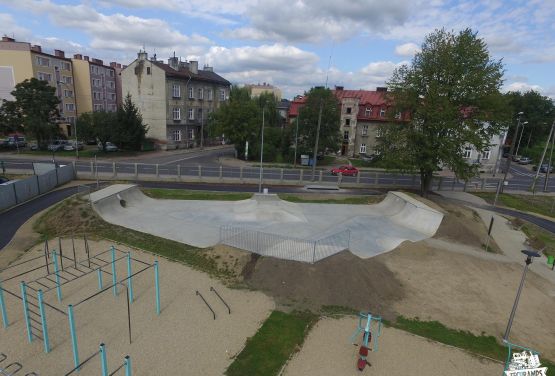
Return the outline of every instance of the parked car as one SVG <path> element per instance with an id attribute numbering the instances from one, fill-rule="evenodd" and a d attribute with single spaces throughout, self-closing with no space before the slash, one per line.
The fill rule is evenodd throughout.
<path id="1" fill-rule="evenodd" d="M 51 151 L 58 151 L 63 150 L 64 146 L 68 143 L 66 140 L 57 140 L 52 143 L 48 145 L 48 150 Z"/>
<path id="2" fill-rule="evenodd" d="M 549 168 L 549 173 L 552 173 L 553 171 L 553 166 L 549 166 L 549 164 L 542 164 L 540 168 L 540 172 L 542 173 L 546 173 Z M 533 170 L 536 171 L 537 171 L 538 167 L 536 164 L 534 167 L 533 165 Z"/>
<path id="3" fill-rule="evenodd" d="M 522 165 L 530 164 L 532 161 L 532 159 L 528 157 L 520 157 L 519 161 L 517 162 Z"/>
<path id="4" fill-rule="evenodd" d="M 78 150 L 83 150 L 83 143 L 79 141 L 76 143 L 75 141 L 71 141 L 64 145 L 63 150 L 66 151 L 75 151 L 77 147 Z"/>
<path id="5" fill-rule="evenodd" d="M 360 158 L 364 161 L 368 162 L 375 161 L 373 160 L 377 159 L 377 155 L 374 154 L 370 155 L 364 154 L 360 154 Z"/>
<path id="6" fill-rule="evenodd" d="M 23 148 L 27 146 L 27 143 L 24 136 L 8 136 L 7 138 L 2 141 L 1 148 L 6 149 L 12 149 Z"/>
<path id="7" fill-rule="evenodd" d="M 341 167 L 331 169 L 331 174 L 333 175 L 337 175 L 340 173 L 344 176 L 357 176 L 359 172 L 359 171 L 356 167 L 352 166 L 339 166 Z"/>
<path id="8" fill-rule="evenodd" d="M 30 150 L 35 151 L 39 149 L 38 146 L 38 144 L 36 143 L 32 143 L 29 145 L 30 149 Z"/>
<path id="9" fill-rule="evenodd" d="M 109 152 L 114 152 L 118 151 L 118 147 L 112 143 L 110 142 L 106 142 L 104 147 L 104 151 Z M 102 145 L 100 142 L 98 145 L 98 150 L 102 150 Z"/>
<path id="10" fill-rule="evenodd" d="M 519 162 L 521 158 L 521 156 L 517 155 L 513 155 L 512 157 L 512 161 L 517 162 Z"/>

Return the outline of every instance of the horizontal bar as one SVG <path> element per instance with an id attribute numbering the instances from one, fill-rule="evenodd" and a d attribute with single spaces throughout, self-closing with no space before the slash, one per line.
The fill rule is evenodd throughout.
<path id="1" fill-rule="evenodd" d="M 30 316 L 29 315 L 29 319 L 39 325 L 41 325 L 43 324 L 39 321 Z"/>
<path id="2" fill-rule="evenodd" d="M 41 258 L 41 259 L 45 257 L 42 255 L 22 262 L 17 264 L 11 265 L 5 268 L 1 269 L 0 268 L 0 273 L 4 272 L 4 271 L 14 267 L 16 267 L 35 260 Z"/>
<path id="3" fill-rule="evenodd" d="M 131 260 L 141 263 L 145 265 L 152 265 L 149 263 L 144 261 L 131 257 Z"/>
<path id="4" fill-rule="evenodd" d="M 5 282 L 32 272 L 46 267 L 46 265 L 42 265 L 42 266 L 32 269 L 22 273 L 16 275 L 6 279 L 2 279 L 2 282 Z M 49 265 L 51 264 L 50 262 Z"/>
<path id="5" fill-rule="evenodd" d="M 44 284 L 36 280 L 29 283 L 33 283 L 34 282 L 41 285 L 46 288 L 49 288 L 50 286 Z M 29 287 L 29 284 L 27 284 L 27 287 Z"/>
<path id="6" fill-rule="evenodd" d="M 122 364 L 116 369 L 107 376 L 112 376 L 116 374 L 119 371 L 125 366 L 125 362 Z"/>
<path id="7" fill-rule="evenodd" d="M 76 367 L 69 372 L 64 375 L 67 376 L 68 376 L 75 372 L 77 370 L 84 365 L 93 358 L 100 353 L 100 350 L 90 356 L 82 362 Z"/>

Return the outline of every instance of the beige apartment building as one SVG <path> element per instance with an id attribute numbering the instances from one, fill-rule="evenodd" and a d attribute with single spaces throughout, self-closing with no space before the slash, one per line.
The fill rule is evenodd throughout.
<path id="1" fill-rule="evenodd" d="M 209 115 L 228 99 L 230 87 L 230 82 L 215 73 L 211 67 L 206 66 L 199 70 L 197 61 L 182 62 L 175 56 L 168 59 L 168 63 L 158 60 L 154 57 L 149 60 L 147 52 L 138 52 L 138 58 L 121 71 L 122 87 L 122 96 L 129 94 L 141 112 L 144 121 L 148 126 L 147 137 L 154 139 L 158 148 L 165 150 L 200 146 L 202 140 L 201 131 L 206 138 L 207 130 L 206 126 Z M 204 140 L 205 146 L 208 140 Z"/>
<path id="2" fill-rule="evenodd" d="M 71 59 L 65 57 L 64 51 L 54 50 L 54 55 L 43 52 L 41 46 L 31 44 L 24 42 L 17 42 L 14 38 L 3 37 L 0 43 L 0 99 L 13 99 L 9 93 L 13 90 L 16 84 L 33 77 L 47 82 L 56 89 L 56 94 L 60 100 L 59 111 L 61 116 L 59 125 L 62 132 L 69 136 L 73 136 L 77 112 L 76 106 L 73 70 Z"/>
<path id="3" fill-rule="evenodd" d="M 248 84 L 244 86 L 249 89 L 251 93 L 251 97 L 257 97 L 264 93 L 270 93 L 274 94 L 274 95 L 279 102 L 281 99 L 282 94 L 280 89 L 276 87 L 265 82 L 262 84 Z"/>

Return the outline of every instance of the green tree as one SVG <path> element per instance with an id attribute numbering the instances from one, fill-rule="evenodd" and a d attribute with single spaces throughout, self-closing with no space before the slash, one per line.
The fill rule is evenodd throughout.
<path id="1" fill-rule="evenodd" d="M 479 152 L 488 148 L 492 136 L 499 133 L 506 124 L 508 111 L 504 98 L 499 91 L 502 84 L 503 70 L 502 62 L 491 59 L 485 42 L 469 29 L 456 33 L 443 30 L 437 30 L 426 37 L 421 51 L 415 55 L 410 66 L 405 65 L 395 70 L 388 84 L 391 103 L 390 117 L 400 112 L 410 120 L 406 123 L 383 127 L 383 134 L 378 145 L 383 156 L 384 164 L 389 167 L 412 171 L 419 171 L 421 179 L 421 195 L 427 196 L 433 176 L 433 172 L 440 166 L 446 166 L 452 169 L 459 178 L 467 179 L 476 173 L 475 168 L 463 158 L 463 150 L 466 145 L 473 145 Z"/>
<path id="2" fill-rule="evenodd" d="M 139 110 L 133 102 L 130 94 L 128 94 L 125 99 L 123 105 L 117 110 L 117 119 L 115 133 L 117 133 L 117 140 L 111 142 L 117 143 L 122 148 L 133 150 L 140 150 L 143 142 L 144 142 L 149 127 L 143 123 L 143 120 Z"/>
<path id="3" fill-rule="evenodd" d="M 298 144 L 299 150 L 312 151 L 315 144 L 320 107 L 322 107 L 322 114 L 319 138 L 319 150 L 331 149 L 335 151 L 340 147 L 341 140 L 340 131 L 340 103 L 329 88 L 315 87 L 305 94 L 307 98 L 306 104 L 301 109 L 299 115 Z"/>
<path id="4" fill-rule="evenodd" d="M 22 114 L 18 110 L 15 101 L 11 101 L 3 100 L 2 106 L 0 106 L 0 134 L 8 134 L 14 132 L 19 132 L 23 130 L 23 123 Z"/>
<path id="5" fill-rule="evenodd" d="M 45 81 L 32 78 L 17 84 L 11 94 L 16 99 L 13 101 L 3 101 L 1 113 L 2 113 L 2 119 L 8 121 L 8 126 L 12 128 L 18 128 L 22 127 L 28 138 L 35 138 L 40 148 L 44 148 L 49 140 L 51 139 L 59 132 L 57 122 L 59 119 L 59 113 L 58 106 L 61 102 L 56 95 L 56 89 Z"/>
<path id="6" fill-rule="evenodd" d="M 77 126 L 79 130 L 80 137 L 84 139 L 96 139 L 102 146 L 103 151 L 106 143 L 108 141 L 115 143 L 119 143 L 120 140 L 118 136 L 117 127 L 117 113 L 101 111 L 96 111 L 94 112 L 84 113 L 77 118 Z"/>

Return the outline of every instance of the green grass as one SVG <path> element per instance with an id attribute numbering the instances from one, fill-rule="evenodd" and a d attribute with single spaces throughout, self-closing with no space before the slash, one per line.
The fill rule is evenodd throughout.
<path id="1" fill-rule="evenodd" d="M 535 225 L 528 222 L 525 222 L 521 229 L 524 232 L 532 246 L 539 249 L 544 248 L 543 252 L 546 256 L 549 255 L 555 256 L 555 236 L 551 233 L 545 230 L 540 227 Z"/>
<path id="2" fill-rule="evenodd" d="M 277 375 L 283 366 L 294 352 L 298 351 L 302 345 L 307 334 L 310 330 L 312 326 L 317 320 L 319 316 L 306 312 L 300 312 L 286 313 L 274 310 L 254 336 L 248 339 L 246 345 L 226 371 L 226 375 L 231 376 L 262 375 L 266 376 Z"/>
<path id="3" fill-rule="evenodd" d="M 555 197 L 539 195 L 521 195 L 503 193 L 499 195 L 497 203 L 507 207 L 522 211 L 540 214 L 549 217 L 555 218 Z M 495 197 L 495 193 L 489 192 L 476 192 L 475 195 L 484 199 L 489 203 L 493 204 Z"/>
<path id="4" fill-rule="evenodd" d="M 146 188 L 141 189 L 147 196 L 158 199 L 168 199 L 191 200 L 208 200 L 235 201 L 252 198 L 252 193 L 234 192 L 216 192 L 198 191 L 178 189 L 147 188 Z"/>
<path id="5" fill-rule="evenodd" d="M 286 201 L 298 203 L 313 203 L 336 204 L 371 204 L 376 203 L 382 200 L 384 198 L 381 196 L 363 196 L 340 198 L 335 198 L 331 199 L 325 198 L 312 198 L 309 196 L 299 196 L 288 194 L 278 194 L 279 198 Z"/>

